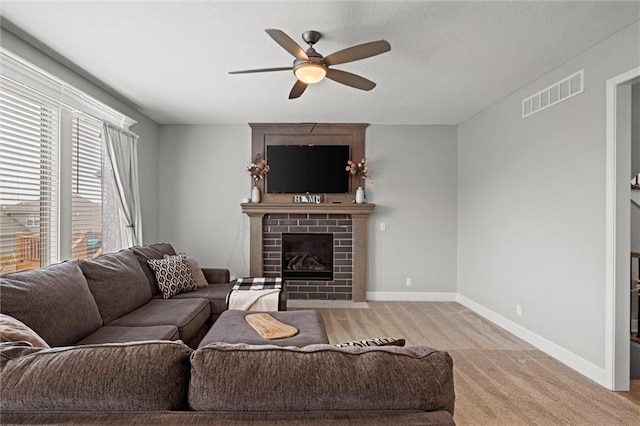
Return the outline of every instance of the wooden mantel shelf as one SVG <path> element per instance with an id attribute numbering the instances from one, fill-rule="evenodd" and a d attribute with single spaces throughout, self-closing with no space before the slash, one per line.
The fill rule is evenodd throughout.
<path id="1" fill-rule="evenodd" d="M 369 218 L 375 208 L 375 204 L 362 204 L 348 203 L 336 204 L 332 203 L 310 204 L 278 203 L 241 203 L 243 213 L 248 215 L 250 219 L 250 272 L 252 276 L 258 277 L 263 275 L 263 219 L 265 215 L 282 213 L 295 214 L 347 214 L 351 216 L 353 228 L 353 247 L 352 296 L 354 302 L 366 302 Z"/>
<path id="2" fill-rule="evenodd" d="M 375 208 L 375 204 L 358 204 L 354 203 L 344 204 L 322 203 L 318 204 L 298 204 L 288 203 L 284 204 L 262 203 L 241 203 L 243 213 L 250 216 L 255 215 L 260 215 L 280 213 L 305 214 L 339 214 L 362 215 L 371 215 Z"/>

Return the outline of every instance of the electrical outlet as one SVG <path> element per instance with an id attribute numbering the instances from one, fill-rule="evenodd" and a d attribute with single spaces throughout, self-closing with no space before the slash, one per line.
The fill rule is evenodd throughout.
<path id="1" fill-rule="evenodd" d="M 522 306 L 520 304 L 516 304 L 516 314 L 518 317 L 522 317 Z"/>
<path id="2" fill-rule="evenodd" d="M 412 278 L 407 278 L 406 281 L 406 286 L 412 286 Z"/>
<path id="3" fill-rule="evenodd" d="M 380 231 L 386 231 L 386 223 L 384 222 L 380 222 Z"/>

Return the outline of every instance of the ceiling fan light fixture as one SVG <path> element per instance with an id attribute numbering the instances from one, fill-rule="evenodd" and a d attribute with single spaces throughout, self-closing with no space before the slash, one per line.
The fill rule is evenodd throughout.
<path id="1" fill-rule="evenodd" d="M 325 57 L 314 49 L 314 45 L 323 36 L 317 31 L 307 31 L 302 34 L 302 38 L 308 45 L 306 51 L 283 31 L 276 29 L 266 29 L 265 32 L 278 44 L 295 58 L 292 67 L 265 68 L 228 72 L 232 74 L 238 74 L 292 70 L 296 77 L 296 81 L 289 95 L 289 99 L 295 99 L 300 97 L 309 85 L 322 81 L 325 77 L 338 83 L 361 90 L 369 91 L 376 87 L 376 83 L 358 75 L 332 68 L 332 66 L 364 59 L 384 53 L 392 48 L 386 40 L 380 40 L 361 44 L 337 51 Z"/>
<path id="2" fill-rule="evenodd" d="M 314 84 L 320 82 L 326 75 L 327 71 L 325 67 L 319 64 L 315 63 L 301 63 L 296 66 L 294 72 L 297 78 L 301 81 L 307 84 Z"/>

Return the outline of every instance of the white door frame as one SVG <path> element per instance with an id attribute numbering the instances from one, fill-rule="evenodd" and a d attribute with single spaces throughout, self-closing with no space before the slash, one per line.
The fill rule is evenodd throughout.
<path id="1" fill-rule="evenodd" d="M 630 82 L 640 76 L 640 67 L 636 67 L 606 81 L 606 162 L 605 263 L 605 385 L 610 390 L 622 391 L 629 390 L 630 362 L 629 326 L 630 318 L 629 285 L 630 246 L 627 239 L 623 237 L 625 232 L 630 236 L 630 221 L 625 222 L 618 217 L 618 202 L 623 202 L 621 195 L 630 190 L 630 176 L 626 178 L 619 176 L 618 155 L 622 154 L 618 149 L 618 123 L 621 114 L 630 114 L 630 111 L 618 111 L 619 89 L 629 85 L 628 94 L 630 99 Z"/>

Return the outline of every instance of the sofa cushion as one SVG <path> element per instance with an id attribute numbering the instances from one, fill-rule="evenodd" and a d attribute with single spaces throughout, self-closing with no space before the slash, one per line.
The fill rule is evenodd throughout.
<path id="1" fill-rule="evenodd" d="M 217 268 L 205 267 L 201 269 L 208 284 L 215 284 L 230 283 L 230 273 L 228 269 L 224 268 Z"/>
<path id="2" fill-rule="evenodd" d="M 77 261 L 69 261 L 35 270 L 17 272 L 0 277 L 0 292 L 2 299 L 0 311 L 21 321 L 31 328 L 51 346 L 63 346 L 72 344 L 96 330 L 102 325 L 102 318 Z"/>
<path id="3" fill-rule="evenodd" d="M 199 348 L 191 355 L 191 378 L 189 386 L 189 403 L 191 408 L 198 411 L 308 411 L 415 410 L 432 411 L 445 410 L 453 414 L 455 398 L 451 357 L 447 353 L 424 347 L 412 347 L 406 348 L 393 346 L 360 348 L 356 347 L 340 348 L 330 345 L 312 345 L 301 348 L 218 343 Z M 263 398 L 263 389 L 278 398 Z"/>
<path id="4" fill-rule="evenodd" d="M 94 297 L 103 320 L 105 324 L 136 309 L 151 299 L 152 295 L 145 276 L 134 253 L 129 250 L 123 250 L 116 253 L 105 254 L 94 259 L 80 261 L 79 265 L 86 278 L 90 290 Z"/>
<path id="5" fill-rule="evenodd" d="M 229 310 L 222 313 L 201 341 L 199 347 L 215 342 L 236 343 L 243 343 L 257 345 L 295 346 L 300 347 L 314 344 L 329 343 L 323 319 L 319 311 L 313 310 L 286 311 L 268 312 L 272 317 L 283 323 L 296 327 L 299 331 L 296 335 L 289 338 L 269 340 L 262 337 L 256 331 L 246 320 L 246 316 L 256 312 L 241 310 Z"/>
<path id="6" fill-rule="evenodd" d="M 226 299 L 234 284 L 232 283 L 226 283 L 224 284 L 211 284 L 204 288 L 200 288 L 194 291 L 186 293 L 181 293 L 173 296 L 173 299 L 180 299 L 203 298 L 210 301 L 211 314 L 218 315 L 226 311 L 227 307 Z"/>
<path id="7" fill-rule="evenodd" d="M 107 325 L 100 328 L 90 335 L 79 341 L 77 345 L 97 344 L 108 343 L 120 343 L 141 341 L 154 340 L 179 340 L 178 327 L 171 325 L 154 326 L 144 327 L 135 327 L 111 326 Z"/>
<path id="8" fill-rule="evenodd" d="M 170 298 L 176 294 L 180 293 L 193 291 L 197 289 L 190 267 L 184 254 L 171 256 L 161 259 L 153 259 L 148 261 L 149 265 L 154 272 L 158 286 L 162 293 L 162 297 L 166 299 Z"/>
<path id="9" fill-rule="evenodd" d="M 122 344 L 94 345 L 45 349 L 10 359 L 11 354 L 2 352 L 2 358 L 6 361 L 2 369 L 2 386 L 0 390 L 0 410 L 96 411 L 171 410 L 184 408 L 189 378 L 189 357 L 191 350 L 180 342 L 154 341 Z"/>
<path id="10" fill-rule="evenodd" d="M 10 316 L 4 314 L 0 314 L 0 342 L 26 342 L 30 344 L 34 347 L 49 348 L 49 346 L 37 333 L 20 321 Z"/>
<path id="11" fill-rule="evenodd" d="M 187 257 L 187 261 L 191 269 L 192 274 L 195 282 L 198 288 L 207 287 L 208 283 L 206 279 L 202 270 L 196 260 L 190 257 Z"/>
<path id="12" fill-rule="evenodd" d="M 114 326 L 143 327 L 166 325 L 175 325 L 178 329 L 180 341 L 189 342 L 207 322 L 210 315 L 209 301 L 202 299 L 184 299 L 180 300 L 172 299 L 152 299 L 148 303 L 136 310 L 108 324 Z"/>
<path id="13" fill-rule="evenodd" d="M 153 259 L 162 259 L 165 254 L 171 255 L 175 255 L 176 253 L 171 244 L 165 243 L 157 243 L 145 246 L 136 246 L 131 248 L 137 258 L 140 265 L 146 276 L 153 295 L 161 294 L 153 271 L 148 264 L 147 261 Z"/>

